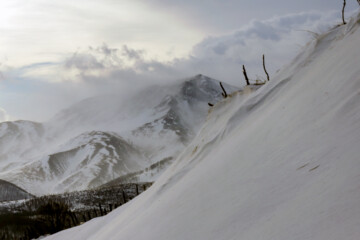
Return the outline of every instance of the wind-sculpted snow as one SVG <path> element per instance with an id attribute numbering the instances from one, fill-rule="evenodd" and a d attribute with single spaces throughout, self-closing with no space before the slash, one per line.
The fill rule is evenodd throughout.
<path id="1" fill-rule="evenodd" d="M 194 239 L 201 240 L 218 239 L 235 240 L 239 239 L 286 240 L 336 240 L 341 239 L 358 240 L 360 235 L 360 211 L 359 204 L 360 194 L 359 155 L 360 133 L 360 70 L 358 66 L 360 30 L 360 13 L 346 25 L 337 26 L 308 45 L 301 54 L 288 66 L 282 70 L 267 84 L 249 95 L 246 90 L 235 94 L 215 105 L 198 135 L 150 189 L 130 203 L 103 218 L 95 219 L 83 225 L 51 236 L 46 239 L 142 239 L 173 240 Z"/>

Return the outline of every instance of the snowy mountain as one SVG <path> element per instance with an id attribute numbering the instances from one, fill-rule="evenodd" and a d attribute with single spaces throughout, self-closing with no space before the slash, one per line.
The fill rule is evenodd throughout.
<path id="1" fill-rule="evenodd" d="M 24 162 L 23 156 L 27 155 L 27 156 L 31 157 L 41 145 L 44 134 L 44 128 L 42 124 L 28 121 L 16 121 L 14 122 L 4 122 L 0 123 L 0 168 L 2 171 L 13 168 L 13 166 L 17 166 L 23 164 Z"/>
<path id="2" fill-rule="evenodd" d="M 32 198 L 32 195 L 27 192 L 24 190 L 9 182 L 2 180 L 0 180 L 0 202 L 6 201 L 10 201 L 26 199 Z"/>
<path id="3" fill-rule="evenodd" d="M 140 171 L 149 165 L 149 161 L 139 149 L 130 144 L 115 133 L 107 132 L 94 131 L 81 134 L 75 138 L 68 141 L 65 145 L 60 147 L 56 152 L 38 161 L 35 161 L 15 170 L 12 170 L 8 177 L 11 181 L 16 182 L 28 189 L 32 189 L 33 192 L 65 192 L 74 189 L 86 189 L 98 186 L 120 176 L 133 172 Z"/>
<path id="4" fill-rule="evenodd" d="M 208 102 L 216 103 L 223 98 L 221 89 L 218 81 L 202 75 L 164 86 L 152 86 L 125 100 L 121 97 L 116 95 L 99 96 L 82 101 L 60 112 L 48 122 L 42 123 L 22 122 L 5 122 L 0 125 L 0 178 L 12 182 L 34 194 L 45 194 L 86 189 L 99 186 L 112 180 L 121 178 L 123 182 L 136 181 L 148 182 L 156 179 L 195 136 L 206 118 L 209 107 Z M 224 84 L 228 92 L 235 92 L 237 88 Z"/>
<path id="5" fill-rule="evenodd" d="M 359 206 L 360 192 L 359 155 L 360 133 L 360 70 L 359 66 L 360 14 L 346 24 L 335 27 L 308 44 L 304 50 L 292 63 L 277 74 L 271 81 L 254 93 L 239 92 L 215 105 L 198 135 L 152 187 L 129 203 L 101 218 L 94 219 L 84 225 L 55 234 L 46 239 L 143 239 L 172 240 L 195 239 L 199 240 L 220 239 L 305 240 L 336 240 L 341 239 L 358 240 L 360 235 L 360 210 Z"/>
<path id="6" fill-rule="evenodd" d="M 216 102 L 222 99 L 222 92 L 218 81 L 202 75 L 197 76 L 170 84 L 160 86 L 154 85 L 124 99 L 122 95 L 104 95 L 87 99 L 76 104 L 58 113 L 47 124 L 51 126 L 56 126 L 56 129 L 63 132 L 69 132 L 73 135 L 87 131 L 97 130 L 104 131 L 114 131 L 128 133 L 146 124 L 150 124 L 154 121 L 162 122 L 161 131 L 166 123 L 166 121 L 179 115 L 185 114 L 177 124 L 197 124 L 203 121 L 206 116 L 208 107 L 202 104 L 211 101 Z M 236 91 L 238 89 L 224 83 L 225 88 L 230 92 Z M 179 126 L 188 128 L 190 126 Z"/>

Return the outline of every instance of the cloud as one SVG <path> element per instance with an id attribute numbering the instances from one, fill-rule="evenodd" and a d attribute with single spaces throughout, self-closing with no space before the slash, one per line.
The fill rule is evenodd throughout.
<path id="1" fill-rule="evenodd" d="M 238 86 L 243 85 L 242 64 L 246 66 L 250 79 L 252 80 L 265 78 L 262 67 L 262 54 L 266 54 L 267 66 L 269 73 L 273 77 L 276 71 L 291 60 L 302 48 L 311 37 L 307 31 L 321 32 L 335 25 L 338 21 L 337 12 L 310 12 L 284 15 L 265 20 L 254 20 L 236 31 L 228 34 L 207 37 L 195 45 L 187 57 L 177 58 L 167 61 L 162 61 L 152 57 L 145 49 L 131 47 L 125 44 L 117 48 L 111 47 L 105 43 L 99 46 L 90 46 L 82 50 L 77 51 L 56 62 L 36 63 L 20 68 L 4 71 L 5 83 L 0 91 L 12 96 L 13 100 L 4 105 L 4 97 L 0 96 L 1 106 L 8 109 L 11 105 L 12 114 L 20 117 L 42 121 L 50 117 L 60 109 L 66 107 L 72 103 L 87 97 L 101 94 L 114 93 L 125 96 L 133 93 L 151 84 L 160 84 L 184 78 L 201 73 Z"/>
<path id="2" fill-rule="evenodd" d="M 74 68 L 84 71 L 101 69 L 114 67 L 115 66 L 121 66 L 123 63 L 121 59 L 118 55 L 118 49 L 110 48 L 104 43 L 102 46 L 94 48 L 90 46 L 87 51 L 80 52 L 76 52 L 69 58 L 65 60 L 65 68 L 69 69 Z M 128 50 L 129 54 L 136 54 L 130 51 L 132 50 Z"/>
<path id="3" fill-rule="evenodd" d="M 307 31 L 321 32 L 333 26 L 337 23 L 337 13 L 333 12 L 324 13 L 320 12 L 306 12 L 274 17 L 265 21 L 255 20 L 251 21 L 248 25 L 230 34 L 206 38 L 194 47 L 191 54 L 192 57 L 186 60 L 180 61 L 180 68 L 187 69 L 191 68 L 196 69 L 200 72 L 219 78 L 224 79 L 234 84 L 238 83 L 242 76 L 242 64 L 246 65 L 249 71 L 250 76 L 254 79 L 263 76 L 262 65 L 262 54 L 266 54 L 268 67 L 272 75 L 287 62 L 288 62 L 300 51 L 307 41 L 311 39 L 311 35 Z"/>
<path id="4" fill-rule="evenodd" d="M 62 109 L 85 98 L 105 94 L 117 94 L 120 99 L 125 99 L 129 96 L 152 84 L 162 83 L 180 78 L 182 76 L 190 76 L 178 74 L 169 64 L 152 59 L 146 58 L 146 51 L 142 49 L 134 49 L 125 45 L 118 49 L 103 44 L 98 47 L 87 47 L 84 51 L 79 50 L 61 61 L 57 62 L 50 62 L 36 63 L 18 68 L 9 68 L 5 73 L 5 80 L 0 83 L 0 99 L 1 107 L 12 110 L 11 114 L 17 117 L 16 119 L 26 119 L 38 121 L 46 121 Z"/>
<path id="5" fill-rule="evenodd" d="M 336 0 L 303 0 L 299 1 L 279 0 L 266 1 L 262 0 L 253 0 L 249 1 L 243 0 L 200 0 L 196 1 L 180 0 L 145 0 L 146 3 L 156 9 L 160 8 L 176 16 L 183 21 L 188 22 L 188 24 L 199 28 L 208 30 L 213 33 L 221 33 L 230 31 L 254 19 L 263 20 L 269 19 L 275 15 L 284 15 L 293 12 L 298 12 L 319 11 L 326 12 L 335 10 L 338 11 L 338 17 L 340 18 L 340 12 L 342 5 L 342 1 Z M 357 9 L 359 5 L 354 1 L 348 1 L 346 11 Z"/>
<path id="6" fill-rule="evenodd" d="M 157 60 L 147 58 L 145 49 L 135 49 L 124 45 L 119 49 L 107 47 L 109 46 L 105 43 L 99 47 L 90 47 L 85 51 L 74 53 L 71 57 L 66 59 L 62 65 L 65 78 L 72 81 L 93 85 L 99 90 L 99 87 L 104 89 L 108 86 L 113 90 L 118 88 L 125 87 L 126 84 L 131 85 L 138 83 L 145 84 L 149 82 L 165 81 L 167 79 L 175 78 L 173 69 L 169 63 L 165 63 Z"/>
<path id="7" fill-rule="evenodd" d="M 4 109 L 0 108 L 0 122 L 8 121 L 10 120 L 10 116 L 8 115 Z"/>
<path id="8" fill-rule="evenodd" d="M 0 62 L 0 81 L 5 79 L 5 77 L 3 73 L 3 72 L 7 70 L 8 68 L 4 63 Z"/>
<path id="9" fill-rule="evenodd" d="M 197 40 L 203 35 L 191 26 L 183 24 L 166 12 L 150 8 L 140 0 L 121 0 L 117 1 L 111 0 L 54 0 L 50 1 L 42 0 L 34 0 L 29 5 L 27 0 L 18 0 L 9 2 L 0 0 L 1 33 L 0 46 L 7 46 L 1 49 L 0 58 L 7 57 L 10 65 L 18 67 L 36 62 L 57 61 L 58 58 L 85 46 L 98 46 L 107 41 L 114 47 L 119 48 L 124 44 L 139 48 L 146 48 L 153 54 L 168 60 L 166 52 L 175 45 L 174 54 L 181 55 L 185 54 Z M 83 59 L 91 64 L 92 59 Z"/>
<path id="10" fill-rule="evenodd" d="M 78 77 L 83 81 L 104 83 L 108 81 L 115 83 L 121 81 L 129 82 L 125 79 L 130 79 L 134 82 L 164 81 L 176 78 L 181 78 L 199 73 L 206 74 L 229 82 L 236 85 L 243 84 L 238 80 L 242 78 L 242 65 L 246 64 L 251 78 L 255 79 L 263 76 L 262 65 L 262 54 L 266 54 L 269 71 L 272 75 L 285 63 L 291 60 L 301 48 L 312 36 L 306 31 L 322 32 L 336 23 L 337 13 L 333 12 L 327 13 L 312 12 L 308 13 L 298 13 L 275 17 L 263 21 L 255 20 L 238 30 L 230 34 L 206 38 L 194 46 L 188 57 L 172 59 L 172 61 L 164 62 L 146 57 L 146 49 L 133 49 L 124 44 L 121 49 L 110 48 L 105 44 L 99 47 L 89 47 L 87 51 L 75 54 L 64 63 L 67 69 L 77 73 L 72 78 Z"/>
<path id="11" fill-rule="evenodd" d="M 122 49 L 122 55 L 125 56 L 130 60 L 142 60 L 143 58 L 143 56 L 145 52 L 144 50 L 138 50 L 130 49 L 128 46 L 124 45 Z"/>

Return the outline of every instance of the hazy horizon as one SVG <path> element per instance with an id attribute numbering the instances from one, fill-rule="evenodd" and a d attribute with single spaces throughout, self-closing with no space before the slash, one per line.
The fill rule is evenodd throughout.
<path id="1" fill-rule="evenodd" d="M 326 2 L 322 0 L 290 1 L 278 0 L 270 2 L 265 0 L 247 1 L 232 0 L 224 1 L 216 0 L 204 1 L 150 0 L 122 1 L 100 0 L 83 1 L 55 0 L 50 2 L 43 0 L 35 0 L 30 3 L 24 0 L 0 2 L 0 46 L 0 121 L 23 119 L 38 121 L 45 121 L 61 109 L 87 97 L 112 92 L 124 94 L 135 87 L 154 82 L 160 83 L 188 77 L 201 73 L 237 86 L 243 85 L 241 66 L 246 64 L 251 79 L 263 79 L 261 60 L 262 53 L 266 55 L 268 69 L 271 75 L 292 59 L 313 36 L 309 32 L 322 32 L 341 22 L 341 13 L 342 1 L 331 0 Z M 358 9 L 357 1 L 348 1 L 346 9 L 346 17 Z"/>

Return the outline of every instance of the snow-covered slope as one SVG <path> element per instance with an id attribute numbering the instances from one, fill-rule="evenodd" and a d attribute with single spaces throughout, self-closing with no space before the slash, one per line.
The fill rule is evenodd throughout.
<path id="1" fill-rule="evenodd" d="M 40 160 L 29 163 L 22 167 L 11 171 L 7 178 L 11 181 L 17 183 L 35 193 L 49 193 L 70 191 L 76 189 L 86 189 L 98 186 L 120 176 L 133 172 L 139 171 L 145 168 L 150 164 L 149 161 L 140 150 L 141 148 L 130 144 L 115 133 L 107 132 L 94 131 L 82 134 L 75 138 L 69 141 L 64 145 L 60 147 L 56 153 L 47 156 Z"/>
<path id="2" fill-rule="evenodd" d="M 42 124 L 28 121 L 16 121 L 14 122 L 4 122 L 0 123 L 0 169 L 4 171 L 5 170 L 10 169 L 16 166 L 23 164 L 24 160 L 23 156 L 27 155 L 30 159 L 37 151 L 42 143 L 46 142 L 46 139 L 44 139 L 44 128 Z M 43 139 L 44 141 L 40 140 Z"/>
<path id="3" fill-rule="evenodd" d="M 30 194 L 24 190 L 9 182 L 2 180 L 0 180 L 0 202 L 5 201 L 10 201 L 26 199 L 32 198 L 32 195 Z"/>
<path id="4" fill-rule="evenodd" d="M 149 87 L 136 95 L 127 99 L 114 95 L 101 96 L 87 99 L 60 112 L 50 121 L 42 124 L 22 121 L 18 122 L 8 122 L 0 124 L 0 178 L 10 181 L 35 194 L 46 194 L 85 189 L 95 187 L 120 177 L 125 182 L 130 181 L 154 181 L 194 137 L 205 119 L 208 111 L 208 102 L 215 103 L 223 98 L 219 82 L 202 75 L 198 76 L 161 87 L 157 86 Z M 234 87 L 224 84 L 228 92 L 237 91 Z"/>
<path id="5" fill-rule="evenodd" d="M 122 239 L 137 240 L 146 239 L 167 240 L 200 239 L 289 240 L 336 240 L 341 239 L 358 240 L 360 236 L 360 173 L 359 149 L 360 139 L 360 70 L 359 66 L 360 46 L 360 14 L 346 25 L 337 27 L 310 43 L 301 55 L 260 90 L 247 96 L 243 91 L 217 104 L 210 114 L 202 130 L 176 161 L 151 188 L 131 202 L 114 211 L 105 217 L 95 219 L 81 226 L 55 234 L 46 239 Z"/>

